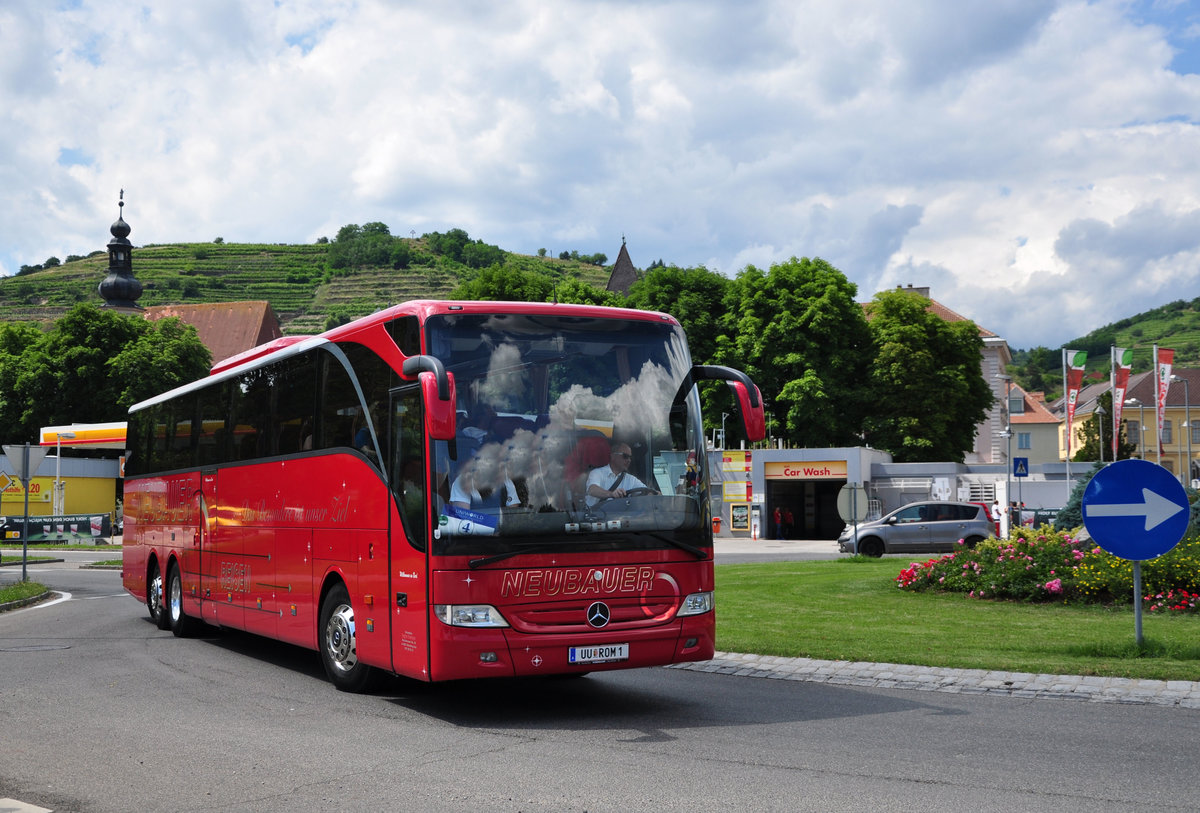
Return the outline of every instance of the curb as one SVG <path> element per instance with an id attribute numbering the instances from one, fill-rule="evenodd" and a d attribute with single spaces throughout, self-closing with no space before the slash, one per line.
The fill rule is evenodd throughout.
<path id="1" fill-rule="evenodd" d="M 717 652 L 711 661 L 670 665 L 669 668 L 760 678 L 793 680 L 885 689 L 909 689 L 964 694 L 988 694 L 1041 699 L 1062 699 L 1098 703 L 1138 704 L 1200 709 L 1200 682 L 1155 680 L 1093 676 L 1056 675 L 862 662 L 835 661 Z"/>
<path id="2" fill-rule="evenodd" d="M 0 613 L 14 610 L 38 603 L 51 597 L 54 591 L 49 590 L 39 595 L 33 596 L 27 598 L 0 604 Z"/>

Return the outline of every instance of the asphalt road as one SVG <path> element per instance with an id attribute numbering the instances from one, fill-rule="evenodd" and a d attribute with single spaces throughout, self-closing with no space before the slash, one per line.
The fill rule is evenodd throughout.
<path id="1" fill-rule="evenodd" d="M 156 629 L 138 603 L 122 593 L 117 571 L 87 571 L 68 563 L 34 569 L 30 577 L 71 594 L 69 600 L 0 614 L 0 796 L 58 811 L 200 810 L 215 811 L 373 810 L 470 811 L 812 810 L 835 811 L 1195 810 L 1194 742 L 1200 730 L 1200 710 L 920 692 L 759 679 L 668 668 L 597 674 L 578 680 L 492 681 L 431 686 L 396 679 L 365 697 L 338 693 L 325 680 L 315 653 L 231 631 L 183 641 Z"/>

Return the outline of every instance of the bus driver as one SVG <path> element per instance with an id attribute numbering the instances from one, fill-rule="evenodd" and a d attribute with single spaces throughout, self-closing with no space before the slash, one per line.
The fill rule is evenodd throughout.
<path id="1" fill-rule="evenodd" d="M 625 497 L 630 490 L 647 488 L 643 482 L 628 472 L 632 457 L 631 448 L 626 442 L 614 441 L 611 447 L 610 459 L 608 464 L 592 470 L 588 477 L 586 489 L 586 500 L 588 507 L 593 507 L 602 499 Z"/>

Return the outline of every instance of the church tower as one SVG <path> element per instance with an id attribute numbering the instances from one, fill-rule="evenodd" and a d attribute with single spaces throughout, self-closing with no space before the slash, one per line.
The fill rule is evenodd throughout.
<path id="1" fill-rule="evenodd" d="M 124 205 L 122 188 L 120 192 L 118 218 L 109 229 L 113 239 L 108 243 L 109 266 L 108 274 L 98 287 L 99 294 L 104 300 L 102 307 L 130 313 L 135 313 L 144 310 L 135 302 L 143 293 L 143 286 L 134 276 L 132 268 L 132 245 L 127 238 L 131 230 L 121 214 Z"/>

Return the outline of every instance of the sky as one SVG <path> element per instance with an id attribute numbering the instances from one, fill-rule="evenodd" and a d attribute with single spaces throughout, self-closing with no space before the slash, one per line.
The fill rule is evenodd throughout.
<path id="1" fill-rule="evenodd" d="M 121 189 L 134 245 L 199 241 L 309 243 L 349 223 L 384 222 L 399 236 L 458 228 L 509 251 L 617 255 L 623 238 L 635 265 L 703 266 L 730 276 L 797 257 L 823 257 L 856 283 L 860 302 L 894 286 L 929 286 L 933 298 L 1020 348 L 1060 345 L 1104 325 L 1200 291 L 1200 4 L 1183 0 L 689 0 L 650 2 L 611 0 L 412 0 L 0 0 L 0 272 L 105 248 Z"/>

